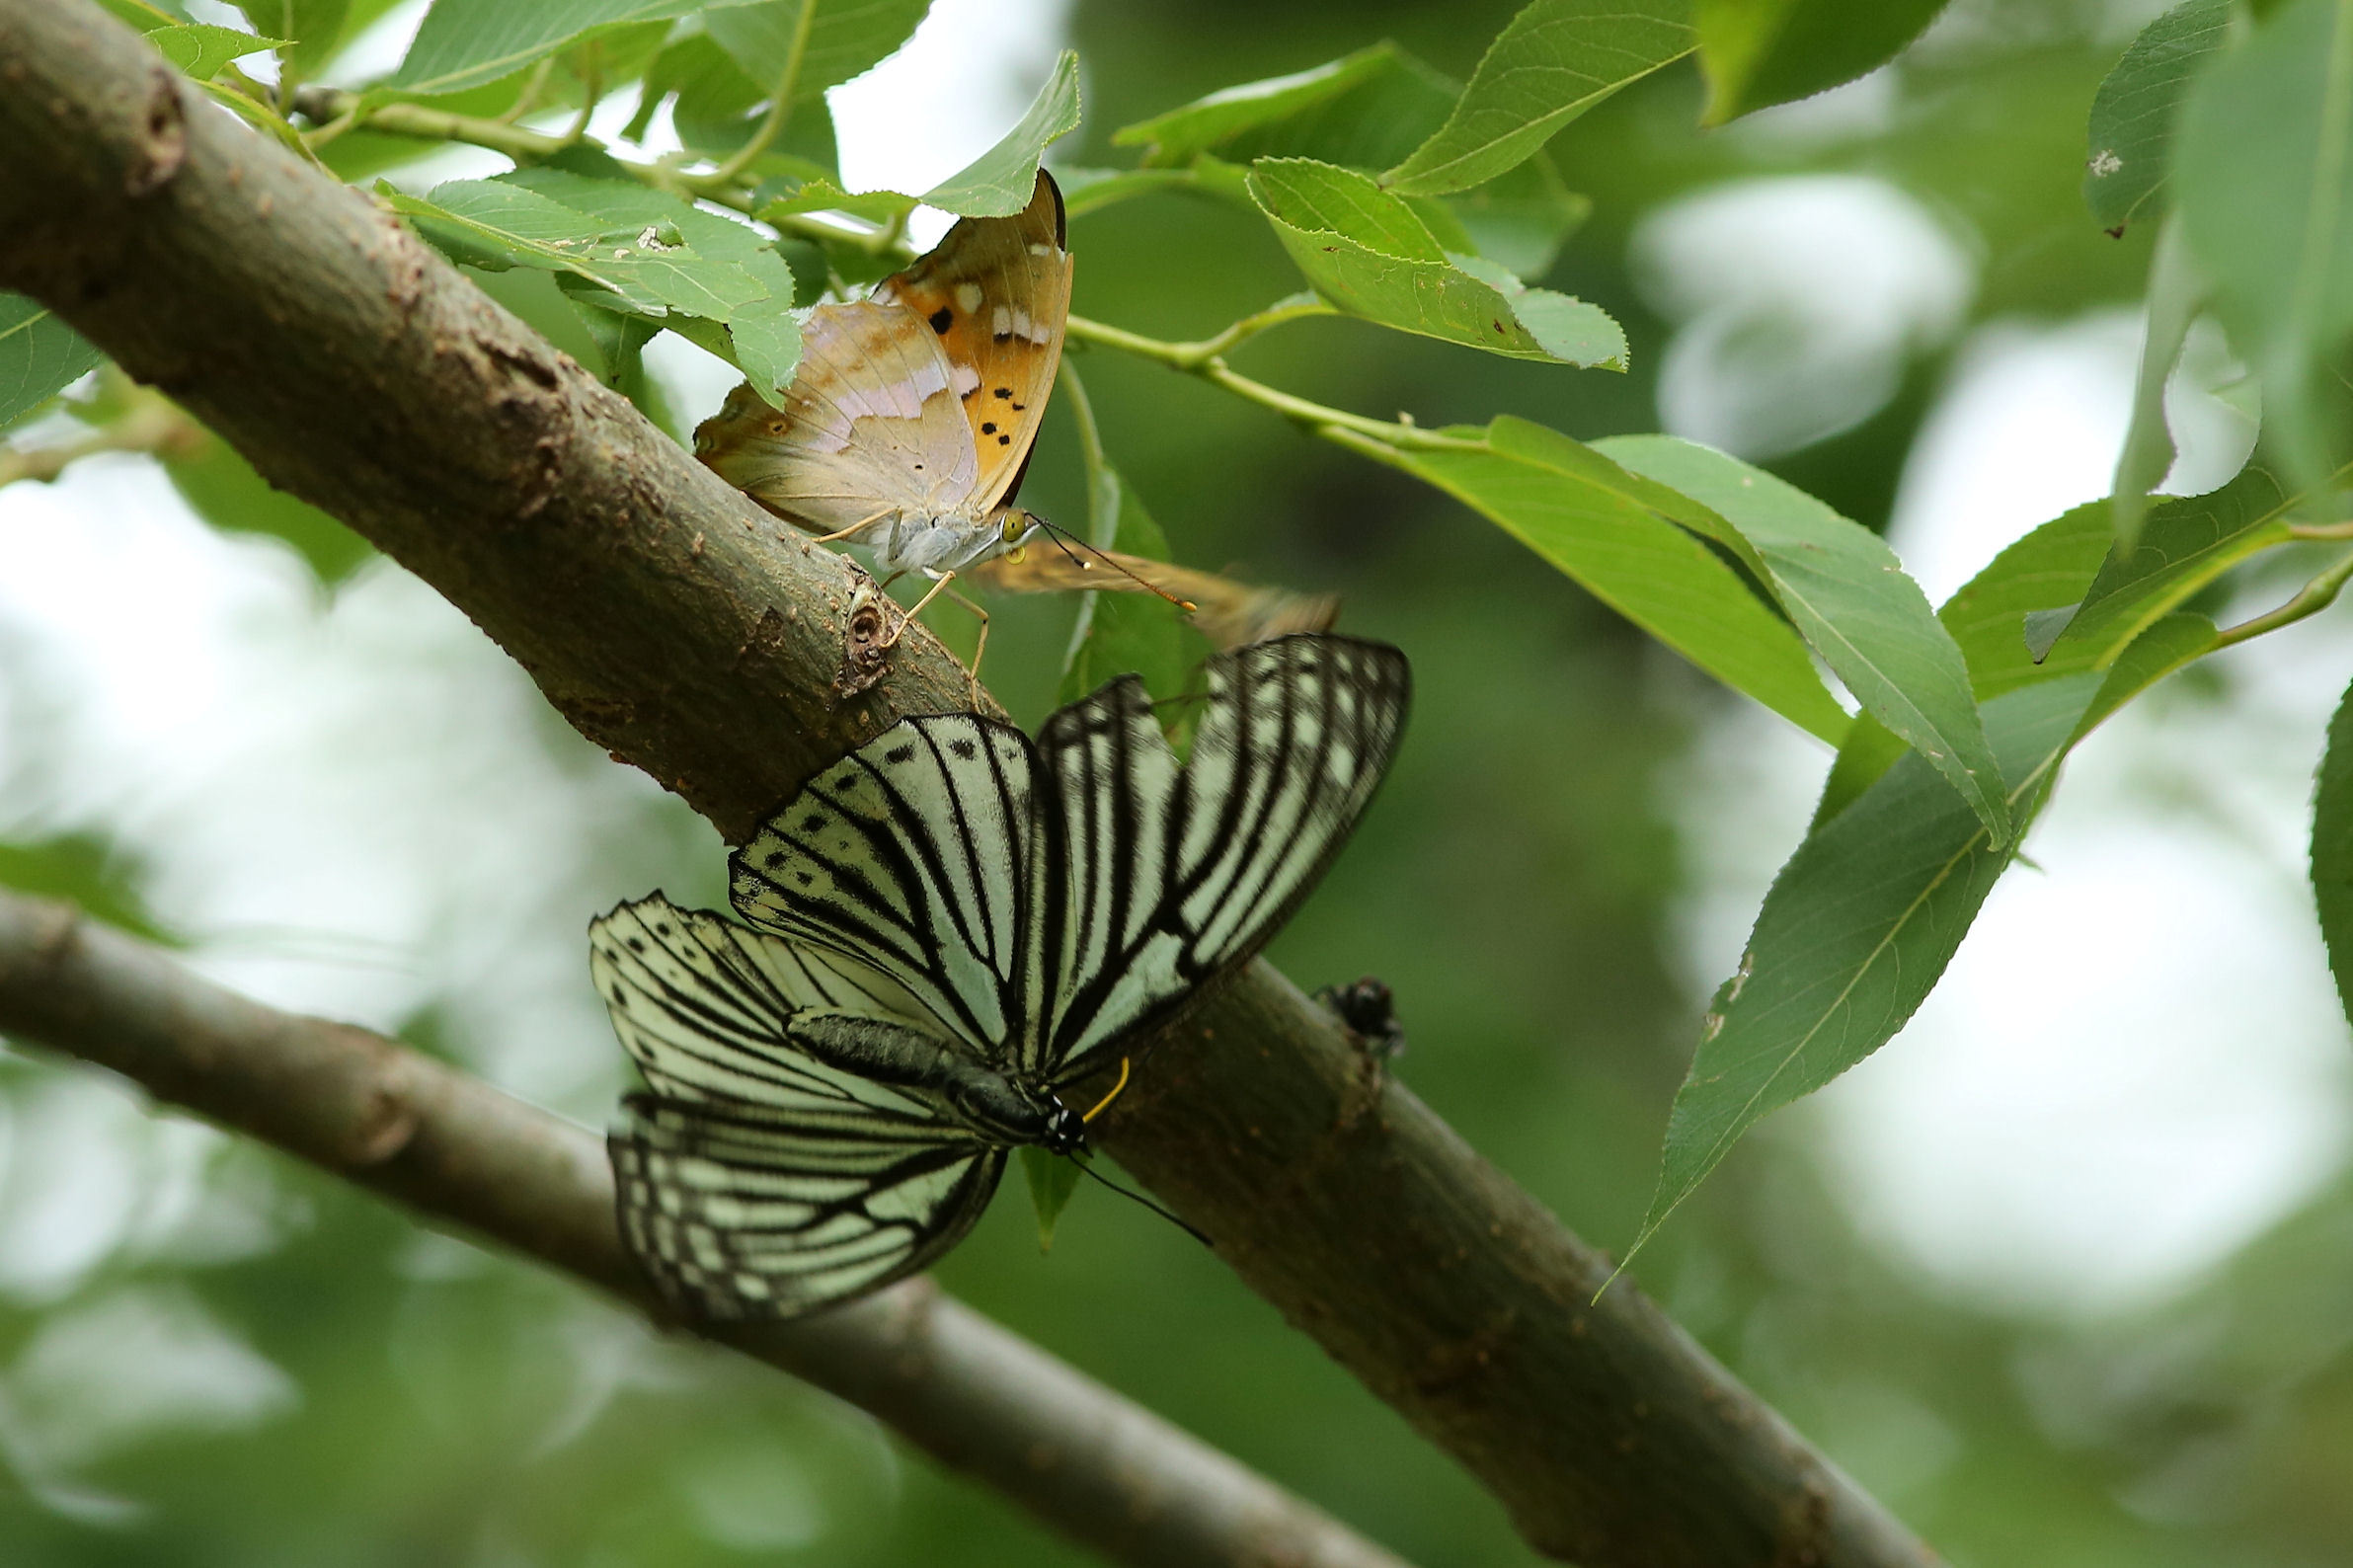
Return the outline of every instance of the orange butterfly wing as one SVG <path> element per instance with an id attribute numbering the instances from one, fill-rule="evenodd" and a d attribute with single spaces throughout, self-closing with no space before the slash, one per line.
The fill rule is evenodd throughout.
<path id="1" fill-rule="evenodd" d="M 929 324 L 956 372 L 957 385 L 980 463 L 973 511 L 982 515 L 1010 502 L 1035 440 L 1061 355 L 1070 293 L 1071 266 L 1061 195 L 1052 178 L 1041 169 L 1028 207 L 1011 217 L 961 219 L 932 251 L 874 289 L 874 302 L 903 304 Z"/>

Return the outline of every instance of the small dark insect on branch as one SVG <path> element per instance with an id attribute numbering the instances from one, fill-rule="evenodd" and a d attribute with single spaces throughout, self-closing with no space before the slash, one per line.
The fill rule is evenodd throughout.
<path id="1" fill-rule="evenodd" d="M 1328 984 L 1314 993 L 1315 999 L 1336 1014 L 1369 1056 L 1384 1060 L 1403 1055 L 1406 1045 L 1405 1031 L 1394 1010 L 1392 989 L 1377 978 L 1367 976 L 1353 982 Z"/>

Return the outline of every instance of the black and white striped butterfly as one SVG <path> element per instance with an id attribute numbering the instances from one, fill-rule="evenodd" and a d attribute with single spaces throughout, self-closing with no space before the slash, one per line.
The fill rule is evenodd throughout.
<path id="1" fill-rule="evenodd" d="M 1366 807 L 1396 747 L 1408 700 L 1408 666 L 1392 647 L 1302 633 L 1218 656 L 1205 666 L 1207 691 L 1188 760 L 1178 765 L 1139 679 L 1126 676 L 1051 716 L 1034 744 L 1018 730 L 967 713 L 905 720 L 822 774 L 731 859 L 734 910 L 753 929 L 651 896 L 591 924 L 591 975 L 647 1086 L 610 1141 L 621 1226 L 632 1249 L 673 1303 L 707 1318 L 787 1317 L 849 1298 L 923 1268 L 970 1230 L 995 1189 L 1010 1147 L 1082 1152 L 1086 1118 L 1061 1097 L 1260 948 L 1313 885 Z"/>

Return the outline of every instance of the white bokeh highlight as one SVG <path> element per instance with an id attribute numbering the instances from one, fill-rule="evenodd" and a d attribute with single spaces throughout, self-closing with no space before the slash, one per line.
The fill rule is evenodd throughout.
<path id="1" fill-rule="evenodd" d="M 1705 190 L 1669 203 L 1644 216 L 1631 238 L 1629 261 L 1647 301 L 1678 326 L 1661 358 L 1657 396 L 1663 429 L 1752 459 L 1791 450 L 1861 423 L 1894 396 L 1912 356 L 1950 338 L 1976 289 L 1976 261 L 1968 241 L 1917 199 L 1887 181 L 1862 175 L 1810 175 L 1752 180 Z"/>

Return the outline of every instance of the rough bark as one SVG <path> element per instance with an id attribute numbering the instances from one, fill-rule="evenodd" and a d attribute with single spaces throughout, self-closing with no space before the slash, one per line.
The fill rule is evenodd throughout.
<path id="1" fill-rule="evenodd" d="M 582 731 L 676 790 L 735 839 L 814 769 L 903 714 L 957 705 L 964 679 L 934 643 L 910 638 L 882 683 L 850 706 L 830 706 L 847 569 L 780 532 L 592 380 L 498 309 L 367 201 L 213 111 L 85 0 L 0 0 L 0 284 L 35 293 L 133 373 L 178 397 L 276 483 L 338 514 L 446 594 L 515 656 Z M 1608 1265 L 1358 1054 L 1341 1028 L 1261 962 L 1159 1047 L 1102 1134 L 1106 1148 L 1214 1241 L 1244 1280 L 1489 1487 L 1539 1550 L 1598 1565 L 1920 1564 L 1933 1556 L 1623 1280 L 1592 1305 Z"/>

